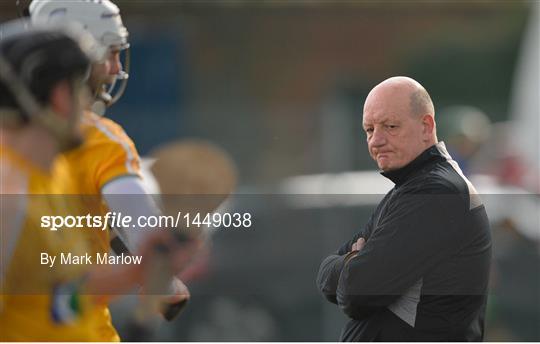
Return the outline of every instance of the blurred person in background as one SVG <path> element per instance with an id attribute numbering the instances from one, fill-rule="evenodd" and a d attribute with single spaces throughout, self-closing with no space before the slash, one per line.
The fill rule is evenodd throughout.
<path id="1" fill-rule="evenodd" d="M 491 249 L 490 228 L 484 207 L 475 189 L 448 153 L 443 142 L 437 140 L 434 106 L 427 91 L 415 80 L 405 77 L 394 77 L 384 81 L 371 90 L 364 104 L 363 127 L 366 133 L 369 153 L 376 162 L 383 175 L 395 183 L 395 187 L 381 201 L 365 227 L 334 254 L 327 257 L 321 264 L 317 278 L 319 289 L 329 301 L 338 305 L 351 319 L 344 328 L 340 338 L 344 341 L 478 341 L 484 338 L 484 322 Z"/>
<path id="2" fill-rule="evenodd" d="M 33 0 L 27 10 L 33 23 L 78 23 L 97 40 L 96 51 L 100 57 L 100 61 L 93 64 L 89 84 L 94 98 L 92 106 L 86 109 L 83 116 L 82 125 L 84 140 L 80 147 L 65 154 L 66 159 L 74 176 L 78 182 L 78 193 L 84 195 L 94 195 L 102 205 L 100 210 L 103 214 L 110 211 L 130 216 L 134 218 L 160 215 L 160 211 L 144 185 L 140 170 L 140 160 L 136 147 L 120 125 L 110 119 L 103 117 L 106 108 L 118 101 L 125 89 L 128 78 L 128 70 L 124 70 L 120 56 L 123 51 L 126 55 L 126 64 L 129 64 L 129 53 L 128 32 L 122 21 L 119 8 L 109 0 L 70 1 L 52 0 Z M 135 254 L 153 228 L 140 228 L 134 229 L 112 228 L 115 232 L 103 231 L 93 231 L 89 237 L 93 245 L 99 252 L 108 252 L 112 248 L 117 254 L 130 252 Z M 170 285 L 171 295 L 164 297 L 164 302 L 175 308 L 177 314 L 186 303 L 190 296 L 187 287 L 176 277 Z M 110 322 L 109 310 L 104 310 L 106 320 Z M 120 88 L 115 88 L 117 81 L 121 83 Z M 116 89 L 117 93 L 111 94 Z"/>
<path id="3" fill-rule="evenodd" d="M 92 37 L 74 29 L 31 28 L 27 21 L 18 21 L 0 26 L 0 113 L 1 119 L 0 134 L 0 184 L 2 192 L 0 233 L 1 238 L 0 277 L 1 294 L 0 315 L 0 341 L 80 340 L 99 341 L 116 339 L 114 330 L 103 327 L 100 319 L 103 300 L 94 295 L 125 292 L 141 282 L 145 264 L 91 269 L 84 265 L 60 264 L 45 267 L 40 259 L 43 254 L 56 255 L 67 252 L 82 256 L 89 251 L 87 238 L 76 231 L 54 232 L 42 227 L 42 216 L 63 216 L 72 215 L 83 207 L 76 200 L 53 196 L 73 193 L 76 183 L 70 171 L 68 162 L 58 154 L 81 145 L 82 139 L 79 124 L 83 110 L 91 99 L 86 82 L 89 75 L 91 62 L 97 60 L 92 51 L 93 43 Z"/>
<path id="4" fill-rule="evenodd" d="M 491 130 L 491 122 L 488 116 L 481 110 L 472 106 L 457 105 L 444 108 L 439 112 L 438 129 L 441 137 L 447 145 L 448 150 L 452 157 L 457 162 L 464 174 L 468 176 L 474 168 L 473 164 L 476 155 L 481 149 L 483 144 L 489 139 Z"/>

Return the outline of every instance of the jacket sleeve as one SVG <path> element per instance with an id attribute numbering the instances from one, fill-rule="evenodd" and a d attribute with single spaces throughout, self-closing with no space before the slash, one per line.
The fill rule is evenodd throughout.
<path id="1" fill-rule="evenodd" d="M 326 299 L 330 302 L 337 304 L 336 294 L 337 286 L 343 265 L 346 255 L 339 255 L 335 254 L 329 256 L 324 259 L 319 268 L 317 279 L 317 285 L 319 289 Z"/>
<path id="2" fill-rule="evenodd" d="M 350 253 L 352 245 L 355 242 L 361 237 L 367 238 L 369 231 L 372 226 L 373 218 L 373 214 L 365 227 L 350 240 L 345 243 L 333 254 L 325 258 L 321 264 L 317 276 L 317 284 L 318 288 L 327 300 L 337 305 L 336 292 L 338 283 L 344 262 L 350 259 Z"/>
<path id="3" fill-rule="evenodd" d="M 426 182 L 421 189 L 412 193 L 399 195 L 385 210 L 384 217 L 373 230 L 363 249 L 344 264 L 337 284 L 336 299 L 341 309 L 352 318 L 361 318 L 380 308 L 389 306 L 401 295 L 414 284 L 430 269 L 451 253 L 459 244 L 459 225 L 465 213 L 463 200 L 455 190 L 437 183 L 433 184 Z"/>

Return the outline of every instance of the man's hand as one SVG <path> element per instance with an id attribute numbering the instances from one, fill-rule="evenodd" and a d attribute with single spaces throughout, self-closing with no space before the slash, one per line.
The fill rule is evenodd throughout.
<path id="1" fill-rule="evenodd" d="M 363 248 L 366 242 L 364 238 L 359 238 L 356 242 L 352 244 L 351 249 L 351 250 L 345 257 L 344 262 L 346 263 L 351 259 L 357 256 L 358 252 Z"/>
<path id="2" fill-rule="evenodd" d="M 352 244 L 351 251 L 352 252 L 356 251 L 360 251 L 364 246 L 366 242 L 364 238 L 360 237 L 356 242 Z"/>

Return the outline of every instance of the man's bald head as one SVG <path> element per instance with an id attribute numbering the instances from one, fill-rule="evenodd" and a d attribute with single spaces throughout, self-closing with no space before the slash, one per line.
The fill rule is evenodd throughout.
<path id="1" fill-rule="evenodd" d="M 374 100 L 379 97 L 390 98 L 402 101 L 402 105 L 408 104 L 408 110 L 411 116 L 418 117 L 425 115 L 429 115 L 434 116 L 435 112 L 432 100 L 425 88 L 418 82 L 412 78 L 401 76 L 396 76 L 385 80 L 373 88 L 366 99 L 365 106 L 369 105 L 370 100 Z"/>
<path id="2" fill-rule="evenodd" d="M 437 142 L 434 117 L 434 107 L 429 95 L 423 86 L 413 79 L 400 76 L 390 78 L 385 80 L 373 88 L 367 97 L 364 105 L 363 126 L 367 136 L 368 146 L 371 155 L 381 169 L 387 171 L 402 167 L 414 159 L 422 152 Z"/>

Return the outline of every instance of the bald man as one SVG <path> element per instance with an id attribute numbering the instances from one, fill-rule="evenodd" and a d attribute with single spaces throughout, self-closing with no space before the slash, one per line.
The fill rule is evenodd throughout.
<path id="1" fill-rule="evenodd" d="M 486 296 L 491 253 L 490 229 L 485 210 L 475 189 L 448 153 L 443 142 L 437 142 L 434 106 L 428 93 L 417 81 L 406 77 L 393 77 L 377 85 L 368 95 L 364 105 L 363 126 L 367 139 L 369 152 L 384 176 L 395 183 L 395 187 L 386 194 L 365 226 L 336 252 L 322 261 L 317 278 L 317 284 L 327 300 L 338 305 L 351 319 L 344 328 L 341 337 L 341 341 L 479 341 L 483 339 Z"/>

